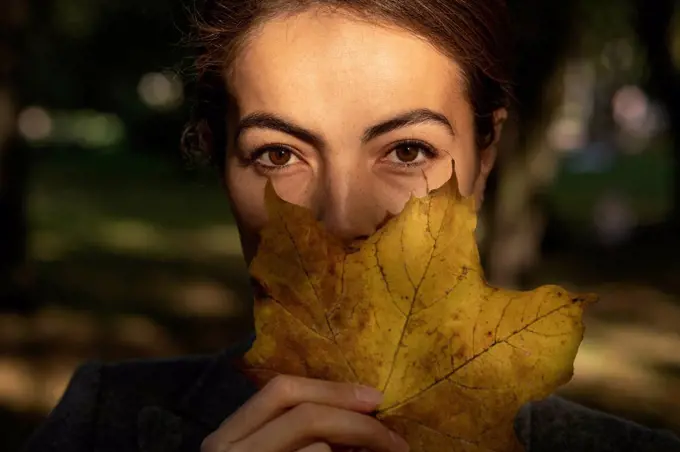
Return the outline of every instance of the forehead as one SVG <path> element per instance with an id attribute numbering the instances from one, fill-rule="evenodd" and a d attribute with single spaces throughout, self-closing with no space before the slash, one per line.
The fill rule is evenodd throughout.
<path id="1" fill-rule="evenodd" d="M 247 110 L 266 109 L 288 112 L 292 109 L 313 116 L 327 114 L 329 108 L 352 108 L 352 115 L 364 110 L 375 115 L 394 113 L 395 109 L 430 107 L 442 109 L 456 101 L 465 99 L 463 78 L 459 66 L 428 42 L 404 30 L 379 25 L 356 19 L 344 14 L 328 13 L 313 10 L 293 16 L 274 19 L 267 22 L 252 36 L 235 62 L 230 83 L 231 91 L 241 107 Z"/>

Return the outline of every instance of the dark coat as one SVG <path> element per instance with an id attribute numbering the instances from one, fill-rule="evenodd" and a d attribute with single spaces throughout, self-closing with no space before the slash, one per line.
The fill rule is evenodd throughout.
<path id="1" fill-rule="evenodd" d="M 60 402 L 28 442 L 25 452 L 172 452 L 199 451 L 202 440 L 257 391 L 248 380 L 231 365 L 232 358 L 245 351 L 244 346 L 238 346 L 214 356 L 190 357 L 161 360 L 139 360 L 112 364 L 86 363 L 77 370 Z M 680 452 L 680 441 L 670 433 L 652 430 L 612 416 L 594 411 L 554 396 L 542 401 L 525 405 L 518 415 L 515 425 L 519 437 L 529 452 Z"/>

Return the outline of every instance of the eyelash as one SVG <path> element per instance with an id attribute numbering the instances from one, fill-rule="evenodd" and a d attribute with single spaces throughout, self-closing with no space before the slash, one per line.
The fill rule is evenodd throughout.
<path id="1" fill-rule="evenodd" d="M 386 155 L 388 155 L 393 152 L 398 148 L 404 146 L 409 147 L 407 146 L 417 147 L 421 150 L 427 159 L 430 160 L 439 156 L 441 154 L 434 148 L 425 142 L 415 139 L 405 139 L 394 144 Z M 426 162 L 420 161 L 422 162 L 408 162 L 396 163 L 393 165 L 400 167 L 404 167 L 409 168 L 421 166 Z"/>
<path id="2" fill-rule="evenodd" d="M 255 165 L 259 167 L 262 171 L 271 172 L 275 172 L 280 171 L 288 167 L 286 166 L 268 166 L 260 164 L 258 161 L 260 157 L 268 152 L 282 149 L 295 155 L 295 152 L 286 145 L 278 144 L 271 144 L 258 149 L 253 152 L 247 157 L 246 161 L 247 165 Z"/>
<path id="3" fill-rule="evenodd" d="M 256 150 L 247 157 L 246 163 L 249 165 L 257 165 L 262 170 L 268 172 L 275 172 L 284 170 L 288 166 L 266 166 L 258 163 L 259 158 L 268 152 L 282 149 L 295 155 L 295 152 L 286 145 L 278 144 L 273 144 L 262 147 Z M 440 154 L 434 147 L 422 141 L 415 139 L 406 139 L 395 143 L 385 155 L 388 155 L 393 152 L 398 148 L 403 146 L 407 146 L 417 147 L 421 150 L 428 160 L 438 157 Z M 418 162 L 413 162 L 393 163 L 393 166 L 401 168 L 411 168 L 423 165 L 425 162 L 422 161 Z"/>

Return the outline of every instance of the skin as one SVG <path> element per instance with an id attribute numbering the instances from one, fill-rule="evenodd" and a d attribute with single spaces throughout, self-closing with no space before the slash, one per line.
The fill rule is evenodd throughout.
<path id="1" fill-rule="evenodd" d="M 253 36 L 236 60 L 227 86 L 235 101 L 233 115 L 228 119 L 229 143 L 224 179 L 240 232 L 245 257 L 249 264 L 257 246 L 257 234 L 267 220 L 263 194 L 268 178 L 282 199 L 311 209 L 330 231 L 349 242 L 370 235 L 388 213 L 398 213 L 411 195 L 421 196 L 449 180 L 454 166 L 462 195 L 474 195 L 481 202 L 486 181 L 496 158 L 496 143 L 483 150 L 475 149 L 474 118 L 460 67 L 430 44 L 404 30 L 367 23 L 342 14 L 312 10 L 295 16 L 270 20 Z M 403 441 L 367 414 L 381 402 L 378 390 L 337 383 L 286 376 L 274 380 L 237 411 L 203 442 L 203 451 L 317 452 L 330 450 L 331 443 L 379 452 L 408 450 Z M 501 110 L 496 112 L 497 138 L 506 113 Z M 411 112 L 410 120 L 384 125 Z"/>

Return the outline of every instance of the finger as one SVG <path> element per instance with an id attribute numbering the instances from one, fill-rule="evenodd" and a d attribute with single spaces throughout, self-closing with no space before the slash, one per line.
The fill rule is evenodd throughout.
<path id="1" fill-rule="evenodd" d="M 368 449 L 364 448 L 359 448 L 343 446 L 331 446 L 331 452 L 373 452 Z"/>
<path id="2" fill-rule="evenodd" d="M 312 444 L 322 438 L 326 443 L 366 448 L 374 452 L 408 452 L 408 446 L 405 441 L 385 427 L 380 421 L 368 415 L 330 406 L 310 403 L 303 403 L 271 421 L 253 434 L 238 443 L 238 448 L 244 450 L 256 450 L 260 452 L 291 452 Z"/>
<path id="3" fill-rule="evenodd" d="M 320 442 L 315 442 L 317 443 L 310 444 L 310 445 L 298 450 L 297 452 L 332 452 L 332 450 L 330 446 L 326 443 Z"/>
<path id="4" fill-rule="evenodd" d="M 223 443 L 235 442 L 247 436 L 288 409 L 305 402 L 328 405 L 355 411 L 368 412 L 376 408 L 382 400 L 382 394 L 376 389 L 349 384 L 285 375 L 280 375 L 275 378 L 261 390 L 252 397 L 238 410 L 223 422 L 221 426 L 214 434 Z"/>

